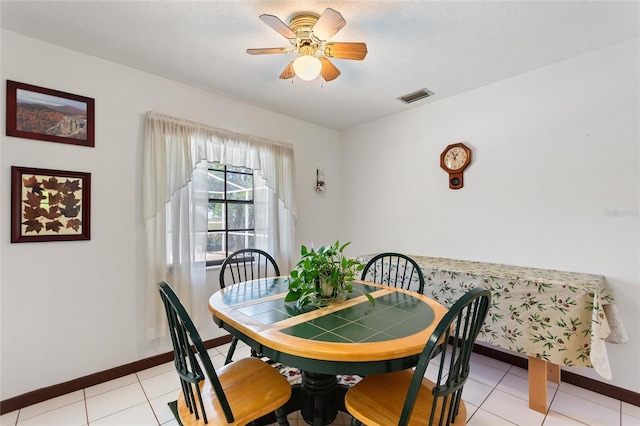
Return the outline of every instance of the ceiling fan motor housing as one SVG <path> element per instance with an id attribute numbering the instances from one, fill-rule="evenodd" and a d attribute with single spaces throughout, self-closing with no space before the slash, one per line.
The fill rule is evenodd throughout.
<path id="1" fill-rule="evenodd" d="M 321 48 L 324 41 L 319 39 L 313 35 L 313 27 L 318 20 L 317 16 L 309 14 L 301 14 L 293 17 L 290 21 L 289 27 L 297 35 L 297 39 L 291 39 L 290 41 L 296 48 L 301 55 L 315 55 L 316 51 Z"/>

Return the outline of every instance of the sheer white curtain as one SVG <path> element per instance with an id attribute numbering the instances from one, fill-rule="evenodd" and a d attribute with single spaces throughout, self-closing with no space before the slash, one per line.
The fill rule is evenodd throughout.
<path id="1" fill-rule="evenodd" d="M 207 305 L 205 262 L 207 239 L 207 163 L 215 161 L 225 164 L 254 169 L 255 183 L 256 245 L 275 256 L 282 272 L 289 271 L 294 250 L 295 187 L 294 176 L 294 153 L 291 145 L 213 127 L 154 112 L 146 112 L 143 182 L 143 213 L 145 222 L 147 251 L 147 339 L 154 339 L 166 333 L 166 320 L 157 289 L 157 283 L 163 280 L 170 283 L 196 321 L 205 316 Z"/>

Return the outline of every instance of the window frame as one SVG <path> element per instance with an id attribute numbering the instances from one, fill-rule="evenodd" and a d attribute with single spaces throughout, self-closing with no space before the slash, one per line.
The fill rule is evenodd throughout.
<path id="1" fill-rule="evenodd" d="M 229 251 L 229 234 L 236 232 L 253 232 L 254 238 L 256 233 L 255 222 L 255 175 L 254 170 L 244 167 L 238 167 L 216 162 L 208 164 L 207 172 L 214 171 L 223 173 L 224 177 L 224 199 L 215 198 L 211 198 L 207 190 L 207 209 L 213 203 L 223 205 L 224 213 L 224 228 L 219 230 L 209 230 L 207 224 L 207 240 L 211 234 L 223 234 L 224 257 L 222 259 L 206 260 L 206 266 L 220 266 L 231 253 Z M 235 200 L 226 198 L 229 190 L 228 186 L 229 182 L 228 175 L 246 175 L 251 176 L 251 200 Z M 229 205 L 253 205 L 253 228 L 239 228 L 229 229 Z M 211 252 L 207 251 L 207 257 Z M 245 248 L 255 248 L 247 246 Z M 241 171 L 243 169 L 248 171 Z"/>

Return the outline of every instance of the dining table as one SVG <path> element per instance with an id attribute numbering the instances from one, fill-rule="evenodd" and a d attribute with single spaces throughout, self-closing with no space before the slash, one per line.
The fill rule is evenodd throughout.
<path id="1" fill-rule="evenodd" d="M 344 300 L 321 306 L 300 307 L 294 302 L 284 302 L 288 291 L 288 277 L 274 277 L 244 282 L 225 287 L 212 295 L 209 300 L 209 309 L 216 324 L 244 342 L 254 350 L 273 361 L 301 370 L 301 382 L 292 385 L 292 397 L 284 408 L 287 414 L 299 410 L 306 423 L 316 426 L 330 424 L 340 411 L 346 412 L 343 398 L 349 386 L 338 383 L 338 375 L 366 375 L 396 371 L 414 367 L 432 332 L 448 310 L 437 301 L 416 292 L 358 280 L 352 282 L 353 290 Z"/>

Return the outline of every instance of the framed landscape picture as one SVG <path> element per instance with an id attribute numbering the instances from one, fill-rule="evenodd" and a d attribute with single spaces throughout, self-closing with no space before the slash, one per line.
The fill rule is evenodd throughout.
<path id="1" fill-rule="evenodd" d="M 7 80 L 6 135 L 24 138 L 63 143 L 94 147 L 95 120 L 94 113 L 94 99 L 86 97 L 13 81 Z"/>
<path id="2" fill-rule="evenodd" d="M 11 221 L 12 225 L 11 238 L 11 243 L 53 241 L 90 240 L 90 203 L 91 173 L 42 169 L 11 166 Z"/>

